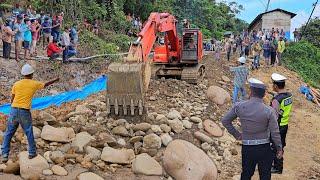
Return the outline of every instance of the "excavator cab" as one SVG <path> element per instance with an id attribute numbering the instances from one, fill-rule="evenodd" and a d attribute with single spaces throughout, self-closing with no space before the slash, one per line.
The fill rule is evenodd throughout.
<path id="1" fill-rule="evenodd" d="M 202 51 L 203 47 L 202 42 L 202 35 L 199 29 L 185 29 L 183 30 L 182 45 L 183 49 L 182 50 L 181 59 L 181 63 L 188 64 L 198 64 L 202 59 L 203 54 Z"/>

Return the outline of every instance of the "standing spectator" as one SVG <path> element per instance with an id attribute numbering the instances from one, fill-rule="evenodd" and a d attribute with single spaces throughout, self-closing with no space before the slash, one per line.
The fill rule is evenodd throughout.
<path id="1" fill-rule="evenodd" d="M 294 37 L 294 42 L 298 42 L 298 33 L 299 33 L 296 27 L 293 33 Z"/>
<path id="2" fill-rule="evenodd" d="M 263 45 L 263 55 L 265 59 L 265 63 L 267 67 L 268 65 L 269 67 L 270 63 L 271 49 L 269 40 L 266 40 Z"/>
<path id="3" fill-rule="evenodd" d="M 249 71 L 247 67 L 245 66 L 246 58 L 244 57 L 240 57 L 238 60 L 239 66 L 230 68 L 230 71 L 234 73 L 234 86 L 233 97 L 233 101 L 234 105 L 237 101 L 238 103 L 238 96 L 240 90 L 241 97 L 240 95 L 240 100 L 244 100 L 245 96 L 246 96 L 245 85 Z"/>
<path id="4" fill-rule="evenodd" d="M 10 59 L 11 45 L 12 39 L 14 35 L 14 33 L 11 28 L 10 25 L 10 21 L 12 20 L 8 19 L 7 19 L 5 23 L 6 24 L 1 27 L 2 33 L 3 50 L 3 58 L 6 59 Z"/>
<path id="5" fill-rule="evenodd" d="M 33 9 L 32 11 L 32 7 L 33 6 L 29 5 L 26 10 L 26 14 L 28 17 L 32 17 L 32 13 Z"/>
<path id="6" fill-rule="evenodd" d="M 77 47 L 79 38 L 78 36 L 77 25 L 75 22 L 71 28 L 70 32 L 70 36 L 71 44 L 75 47 Z"/>
<path id="7" fill-rule="evenodd" d="M 261 47 L 258 41 L 254 41 L 254 43 L 252 47 L 253 55 L 254 55 L 254 59 L 252 69 L 258 69 L 260 65 L 260 57 Z"/>
<path id="8" fill-rule="evenodd" d="M 93 25 L 93 33 L 97 35 L 99 34 L 99 23 L 98 19 L 94 19 L 93 23 L 92 27 Z"/>
<path id="9" fill-rule="evenodd" d="M 24 51 L 24 59 L 29 59 L 30 57 L 30 48 L 32 40 L 31 25 L 30 21 L 27 17 L 24 21 L 25 23 L 21 25 L 23 25 L 24 37 L 23 45 Z"/>
<path id="10" fill-rule="evenodd" d="M 90 26 L 91 26 L 87 19 L 88 18 L 84 18 L 83 23 L 84 28 L 89 31 L 90 31 Z"/>
<path id="11" fill-rule="evenodd" d="M 53 42 L 50 42 L 47 48 L 47 56 L 50 57 L 50 60 L 54 60 L 54 59 L 58 58 L 62 51 L 62 50 L 57 44 L 57 40 L 55 39 L 54 38 Z"/>
<path id="12" fill-rule="evenodd" d="M 15 6 L 12 11 L 12 14 L 16 16 L 20 14 L 21 14 L 22 11 L 18 2 L 17 4 L 16 2 Z"/>
<path id="13" fill-rule="evenodd" d="M 61 25 L 62 26 L 63 26 L 64 16 L 64 12 L 61 12 L 57 17 Z"/>
<path id="14" fill-rule="evenodd" d="M 51 23 L 49 21 L 49 17 L 45 17 L 44 21 L 41 25 L 41 27 L 43 35 L 43 49 L 45 49 L 45 47 L 50 41 L 51 43 Z"/>
<path id="15" fill-rule="evenodd" d="M 31 48 L 30 52 L 31 56 L 36 56 L 37 52 L 36 48 L 38 39 L 39 39 L 39 36 L 40 26 L 37 20 L 36 19 L 32 19 L 31 22 L 31 27 L 32 39 Z"/>
<path id="16" fill-rule="evenodd" d="M 230 61 L 231 52 L 232 46 L 232 42 L 227 38 L 225 42 L 225 49 L 227 56 L 227 60 Z"/>
<path id="17" fill-rule="evenodd" d="M 216 41 L 215 44 L 215 59 L 219 61 L 220 59 L 221 49 L 222 51 L 221 42 L 220 41 Z"/>
<path id="18" fill-rule="evenodd" d="M 281 38 L 280 36 L 280 39 L 278 43 L 277 50 L 278 65 L 282 66 L 281 65 L 282 62 L 281 61 L 283 51 L 284 53 L 285 47 L 285 43 L 282 36 Z"/>
<path id="19" fill-rule="evenodd" d="M 33 80 L 33 76 L 34 70 L 29 64 L 25 64 L 22 68 L 21 72 L 23 79 L 15 83 L 12 88 L 11 106 L 11 110 L 9 118 L 7 123 L 6 130 L 3 136 L 3 141 L 1 151 L 2 149 L 2 162 L 5 163 L 9 160 L 10 144 L 11 140 L 20 124 L 24 132 L 27 137 L 28 143 L 29 149 L 28 147 L 29 154 L 28 158 L 31 159 L 35 158 L 37 155 L 36 148 L 36 144 L 34 139 L 32 122 L 31 109 L 32 99 L 34 95 L 37 91 L 46 87 L 58 81 L 59 81 L 59 77 L 53 80 L 46 83 L 41 82 Z"/>
<path id="20" fill-rule="evenodd" d="M 21 51 L 22 43 L 24 39 L 24 32 L 22 26 L 23 17 L 20 15 L 18 15 L 17 18 L 17 20 L 15 24 L 14 25 L 13 29 L 15 33 L 15 39 L 14 37 L 15 43 L 15 60 L 18 61 L 19 61 L 20 51 Z"/>
<path id="21" fill-rule="evenodd" d="M 54 39 L 60 40 L 60 31 L 61 23 L 58 17 L 56 16 L 54 16 L 52 23 L 51 35 L 53 36 L 53 40 Z"/>
<path id="22" fill-rule="evenodd" d="M 270 50 L 271 64 L 273 66 L 275 65 L 276 59 L 277 46 L 277 42 L 275 38 L 273 36 L 270 46 Z"/>
<path id="23" fill-rule="evenodd" d="M 281 36 L 284 40 L 285 36 L 285 33 L 283 29 L 281 29 L 280 32 L 280 38 Z"/>
<path id="24" fill-rule="evenodd" d="M 70 32 L 68 27 L 65 27 L 65 29 L 62 35 L 61 42 L 62 47 L 64 48 L 63 53 L 63 62 L 67 62 L 69 58 L 75 55 L 76 53 L 76 51 L 72 45 L 71 44 L 69 32 L 70 34 Z"/>
<path id="25" fill-rule="evenodd" d="M 249 37 L 245 37 L 244 41 L 243 42 L 244 52 L 245 58 L 248 58 L 250 49 L 249 45 L 250 47 L 250 42 Z"/>

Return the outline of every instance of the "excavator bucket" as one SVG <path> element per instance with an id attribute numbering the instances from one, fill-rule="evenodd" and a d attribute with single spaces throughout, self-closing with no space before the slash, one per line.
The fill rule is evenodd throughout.
<path id="1" fill-rule="evenodd" d="M 149 63 L 145 62 L 146 63 L 111 63 L 108 68 L 107 94 L 107 110 L 109 115 L 126 116 L 131 116 L 142 115 L 146 113 L 145 101 L 145 93 L 148 87 L 150 79 L 151 73 L 151 68 Z"/>

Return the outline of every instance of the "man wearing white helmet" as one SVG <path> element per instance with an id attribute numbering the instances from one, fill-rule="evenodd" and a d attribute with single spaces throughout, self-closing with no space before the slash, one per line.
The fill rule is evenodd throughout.
<path id="1" fill-rule="evenodd" d="M 230 71 L 234 73 L 234 82 L 233 99 L 233 103 L 237 102 L 238 100 L 238 95 L 240 91 L 241 97 L 240 95 L 240 100 L 242 100 L 244 99 L 246 95 L 245 87 L 245 82 L 246 82 L 249 71 L 247 67 L 245 66 L 246 60 L 246 58 L 244 57 L 240 57 L 238 60 L 239 66 L 230 68 Z"/>
<path id="2" fill-rule="evenodd" d="M 292 106 L 292 94 L 286 91 L 285 88 L 285 81 L 287 78 L 282 75 L 275 73 L 273 73 L 271 77 L 271 78 L 273 82 L 273 90 L 277 93 L 273 98 L 271 102 L 272 107 L 276 112 L 281 138 L 283 149 L 286 145 L 286 135 L 288 130 L 288 126 L 289 118 L 291 112 Z M 283 158 L 278 158 L 274 156 L 273 164 L 272 173 L 275 173 L 282 174 L 283 168 Z"/>
<path id="3" fill-rule="evenodd" d="M 24 78 L 14 84 L 12 88 L 11 109 L 10 115 L 7 121 L 7 125 L 6 130 L 3 137 L 3 142 L 1 150 L 2 150 L 2 161 L 7 163 L 8 159 L 10 150 L 10 144 L 11 140 L 17 129 L 20 124 L 25 133 L 27 137 L 29 148 L 28 147 L 29 155 L 29 160 L 37 156 L 36 149 L 36 145 L 34 139 L 33 133 L 31 111 L 30 113 L 31 107 L 32 99 L 36 91 L 44 88 L 58 81 L 59 77 L 53 80 L 46 83 L 44 83 L 34 80 L 32 80 L 34 71 L 33 67 L 26 63 L 22 68 L 21 73 Z"/>
<path id="4" fill-rule="evenodd" d="M 271 170 L 273 155 L 270 145 L 270 133 L 274 142 L 278 158 L 282 157 L 282 148 L 278 125 L 275 113 L 271 107 L 264 104 L 263 100 L 266 90 L 266 86 L 260 81 L 251 77 L 249 80 L 250 86 L 250 99 L 235 104 L 227 114 L 221 120 L 223 125 L 228 131 L 231 134 L 238 140 L 242 140 L 242 167 L 241 180 L 250 180 L 255 171 L 256 165 L 258 165 L 259 175 L 261 180 L 271 180 Z M 240 132 L 233 126 L 232 121 L 238 118 L 240 119 L 242 132 Z"/>

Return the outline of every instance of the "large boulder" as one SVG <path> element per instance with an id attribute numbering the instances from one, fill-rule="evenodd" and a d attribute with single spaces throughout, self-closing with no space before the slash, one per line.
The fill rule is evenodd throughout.
<path id="1" fill-rule="evenodd" d="M 194 133 L 195 138 L 196 138 L 202 142 L 206 142 L 210 144 L 211 143 L 213 142 L 212 138 L 203 133 L 199 131 L 198 131 Z"/>
<path id="2" fill-rule="evenodd" d="M 86 132 L 81 132 L 77 134 L 75 139 L 73 141 L 71 145 L 72 147 L 76 148 L 77 152 L 82 152 L 84 151 L 84 147 L 91 141 L 95 139 L 95 138 L 88 133 Z"/>
<path id="3" fill-rule="evenodd" d="M 28 152 L 26 151 L 24 151 L 19 154 L 20 173 L 22 178 L 27 179 L 38 177 L 42 174 L 42 171 L 49 168 L 49 165 L 45 158 L 40 155 L 32 159 L 29 159 L 28 156 Z"/>
<path id="4" fill-rule="evenodd" d="M 182 122 L 178 119 L 173 119 L 175 120 L 169 120 L 167 121 L 172 130 L 177 133 L 181 133 L 183 131 L 184 127 Z"/>
<path id="5" fill-rule="evenodd" d="M 151 133 L 153 134 L 150 134 L 144 137 L 143 140 L 143 147 L 149 149 L 160 149 L 161 147 L 161 139 L 158 135 Z"/>
<path id="6" fill-rule="evenodd" d="M 129 136 L 129 133 L 127 129 L 123 126 L 118 126 L 112 129 L 112 133 L 115 135 L 124 136 Z"/>
<path id="7" fill-rule="evenodd" d="M 150 129 L 151 128 L 151 124 L 147 123 L 138 123 L 140 124 L 133 125 L 132 129 L 135 131 L 146 131 Z"/>
<path id="8" fill-rule="evenodd" d="M 86 157 L 88 157 L 92 160 L 98 160 L 100 158 L 101 154 L 100 150 L 97 149 L 93 147 L 89 146 L 87 146 L 86 149 L 86 153 L 87 153 Z"/>
<path id="9" fill-rule="evenodd" d="M 102 152 L 101 157 L 101 159 L 105 161 L 110 163 L 123 164 L 130 164 L 135 157 L 134 151 L 131 149 L 120 149 L 120 150 L 109 147 L 105 147 Z"/>
<path id="10" fill-rule="evenodd" d="M 43 121 L 49 122 L 53 122 L 57 120 L 56 119 L 53 115 L 50 114 L 45 111 L 41 111 L 39 114 L 39 119 Z"/>
<path id="11" fill-rule="evenodd" d="M 162 175 L 162 166 L 154 159 L 149 155 L 146 153 L 141 153 L 143 154 L 139 154 L 134 160 L 132 164 L 132 169 L 134 173 L 148 175 Z"/>
<path id="12" fill-rule="evenodd" d="M 91 172 L 84 172 L 86 173 L 81 173 L 81 174 L 77 176 L 77 180 L 104 180 L 104 179 L 96 174 L 95 174 Z"/>
<path id="13" fill-rule="evenodd" d="M 206 132 L 207 132 L 211 135 L 216 137 L 220 137 L 223 136 L 223 132 L 221 128 L 214 122 L 210 120 L 205 120 L 203 123 L 204 128 Z"/>
<path id="14" fill-rule="evenodd" d="M 59 176 L 67 176 L 68 174 L 69 173 L 65 170 L 66 169 L 58 165 L 53 165 L 51 169 L 53 173 Z"/>
<path id="15" fill-rule="evenodd" d="M 231 97 L 229 93 L 225 90 L 220 87 L 216 86 L 210 86 L 207 91 L 206 94 L 209 100 L 214 103 L 220 105 L 222 105 L 231 100 Z"/>
<path id="16" fill-rule="evenodd" d="M 75 133 L 73 129 L 71 128 L 61 127 L 63 128 L 56 128 L 49 125 L 45 125 L 42 130 L 41 134 L 41 138 L 45 140 L 57 142 L 71 142 L 75 137 Z"/>
<path id="17" fill-rule="evenodd" d="M 18 175 L 20 171 L 20 169 L 19 162 L 8 162 L 7 165 L 3 170 L 3 172 L 9 174 L 13 174 Z"/>
<path id="18" fill-rule="evenodd" d="M 180 112 L 177 112 L 179 111 L 172 109 L 174 110 L 172 110 L 168 113 L 167 118 L 172 119 L 180 119 L 181 121 L 182 117 L 181 115 Z"/>
<path id="19" fill-rule="evenodd" d="M 35 139 L 40 138 L 41 134 L 41 130 L 38 128 L 34 126 L 33 127 L 33 134 Z"/>
<path id="20" fill-rule="evenodd" d="M 209 157 L 200 149 L 195 146 L 189 142 L 182 140 L 174 140 L 169 144 L 164 153 L 163 160 L 163 165 L 166 171 L 169 175 L 175 179 L 180 180 L 217 180 L 217 169 L 215 165 Z"/>

